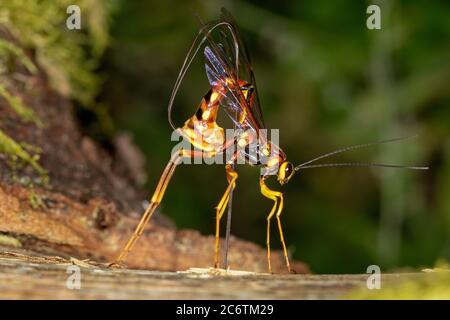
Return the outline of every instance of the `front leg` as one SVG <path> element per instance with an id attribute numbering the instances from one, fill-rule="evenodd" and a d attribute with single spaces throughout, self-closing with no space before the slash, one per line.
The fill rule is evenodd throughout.
<path id="1" fill-rule="evenodd" d="M 283 196 L 281 192 L 272 190 L 268 188 L 264 181 L 264 177 L 260 177 L 260 183 L 261 193 L 266 197 L 274 201 L 274 205 L 271 211 L 267 217 L 267 253 L 268 265 L 269 273 L 272 273 L 271 265 L 270 250 L 270 223 L 271 219 L 275 214 L 277 219 L 279 232 L 282 245 L 287 268 L 290 273 L 292 272 L 290 265 L 287 251 L 284 239 L 281 222 L 280 218 L 283 207 Z"/>

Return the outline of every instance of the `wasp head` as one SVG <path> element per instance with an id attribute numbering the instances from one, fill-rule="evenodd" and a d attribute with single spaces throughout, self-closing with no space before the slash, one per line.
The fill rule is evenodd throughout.
<path id="1" fill-rule="evenodd" d="M 279 169 L 277 175 L 278 180 L 281 185 L 288 183 L 291 178 L 294 174 L 295 170 L 293 164 L 287 161 L 283 161 L 279 167 Z"/>

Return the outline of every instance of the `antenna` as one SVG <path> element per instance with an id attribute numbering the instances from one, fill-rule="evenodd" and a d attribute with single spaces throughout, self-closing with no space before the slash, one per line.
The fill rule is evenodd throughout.
<path id="1" fill-rule="evenodd" d="M 297 167 L 295 170 L 297 171 L 301 169 L 317 168 L 326 167 L 378 167 L 397 168 L 402 169 L 423 170 L 428 170 L 429 168 L 430 167 L 418 166 L 410 166 L 394 165 L 390 164 L 368 163 L 354 162 L 350 162 L 348 163 L 330 163 L 322 164 L 310 165 L 306 165 L 301 167 Z"/>
<path id="2" fill-rule="evenodd" d="M 418 170 L 425 170 L 429 169 L 428 167 L 414 166 L 406 166 L 385 164 L 369 163 L 333 163 L 325 164 L 309 165 L 312 163 L 324 158 L 327 158 L 334 155 L 353 150 L 357 149 L 364 148 L 376 145 L 391 143 L 401 141 L 408 139 L 414 138 L 418 136 L 418 134 L 409 136 L 384 140 L 373 142 L 355 145 L 339 149 L 316 157 L 310 160 L 300 164 L 295 167 L 295 171 L 302 169 L 310 168 L 329 167 L 336 167 L 340 166 L 351 167 L 381 167 L 398 168 Z"/>

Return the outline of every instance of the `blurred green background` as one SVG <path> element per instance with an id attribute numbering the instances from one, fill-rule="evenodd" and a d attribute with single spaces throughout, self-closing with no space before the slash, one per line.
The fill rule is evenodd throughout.
<path id="1" fill-rule="evenodd" d="M 222 5 L 233 14 L 243 34 L 252 58 L 267 127 L 280 129 L 280 144 L 292 162 L 299 163 L 326 152 L 348 145 L 420 133 L 419 137 L 409 141 L 344 154 L 330 161 L 373 161 L 399 164 L 430 165 L 432 169 L 427 172 L 386 169 L 346 168 L 313 169 L 302 171 L 282 188 L 274 181 L 269 185 L 284 192 L 285 200 L 283 219 L 286 241 L 294 257 L 309 264 L 314 273 L 362 273 L 370 264 L 379 264 L 382 270 L 432 265 L 440 258 L 450 260 L 450 104 L 450 6 L 448 1 L 189 1 L 112 1 L 110 45 L 102 59 L 99 72 L 105 80 L 97 100 L 111 113 L 114 127 L 108 131 L 82 116 L 86 130 L 104 142 L 114 133 L 125 130 L 132 132 L 135 140 L 146 155 L 149 177 L 146 187 L 151 195 L 175 143 L 170 141 L 171 129 L 167 121 L 167 103 L 183 59 L 199 27 L 196 14 L 204 21 L 218 19 Z M 161 211 L 173 219 L 179 228 L 194 228 L 206 235 L 214 232 L 214 209 L 227 184 L 223 165 L 180 166 L 169 186 Z M 273 203 L 260 194 L 258 182 L 259 169 L 247 166 L 238 166 L 239 178 L 234 197 L 232 234 L 265 245 L 265 219 Z M 175 103 L 175 120 L 180 126 L 196 109 L 208 86 L 201 55 L 184 82 Z M 378 4 L 381 8 L 382 30 L 366 29 L 366 9 L 369 4 Z M 280 248 L 276 228 L 273 228 L 273 248 Z"/>

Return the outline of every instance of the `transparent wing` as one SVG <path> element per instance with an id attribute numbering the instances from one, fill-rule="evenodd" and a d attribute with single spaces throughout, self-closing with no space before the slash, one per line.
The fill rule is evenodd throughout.
<path id="1" fill-rule="evenodd" d="M 260 104 L 258 91 L 255 77 L 249 53 L 247 47 L 233 18 L 229 12 L 224 8 L 222 10 L 221 19 L 230 25 L 237 40 L 239 50 L 237 59 L 238 63 L 237 67 L 238 71 L 237 73 L 240 78 L 245 80 L 252 84 L 254 91 L 254 100 L 251 105 L 252 113 L 259 124 L 261 128 L 265 127 L 262 109 Z M 232 45 L 234 45 L 231 37 L 223 34 L 225 46 L 225 51 L 232 51 Z"/>
<path id="2" fill-rule="evenodd" d="M 179 73 L 170 98 L 168 106 L 168 120 L 173 129 L 176 127 L 172 120 L 172 109 L 181 84 L 193 61 L 203 46 L 206 59 L 205 69 L 209 82 L 213 87 L 227 79 L 227 83 L 223 83 L 222 102 L 223 109 L 236 125 L 239 128 L 252 128 L 255 130 L 265 127 L 262 114 L 254 75 L 249 57 L 244 44 L 240 37 L 239 32 L 231 16 L 226 10 L 222 9 L 222 15 L 220 20 L 213 23 L 204 24 L 194 40 L 190 48 Z M 247 101 L 239 87 L 240 80 L 243 80 L 251 85 L 253 89 L 252 98 Z M 239 117 L 243 114 L 247 115 L 243 121 Z"/>
<path id="3" fill-rule="evenodd" d="M 247 104 L 245 99 L 240 91 L 238 81 L 235 79 L 231 69 L 226 68 L 209 46 L 206 46 L 204 52 L 206 60 L 205 67 L 206 72 L 210 85 L 222 88 L 223 89 L 219 91 L 222 96 L 221 99 L 221 107 L 227 114 L 238 128 L 245 129 L 251 128 L 256 126 L 246 121 L 239 120 L 247 108 Z"/>
<path id="4" fill-rule="evenodd" d="M 260 106 L 256 83 L 253 72 L 247 52 L 235 26 L 230 17 L 224 16 L 223 12 L 221 21 L 211 24 L 205 30 L 205 35 L 207 42 L 204 50 L 205 60 L 205 69 L 209 82 L 213 86 L 220 85 L 223 90 L 219 91 L 222 95 L 222 100 L 221 104 L 222 108 L 234 122 L 238 128 L 246 129 L 251 128 L 255 130 L 265 127 Z M 244 93 L 241 87 L 244 83 L 252 91 Z"/>

